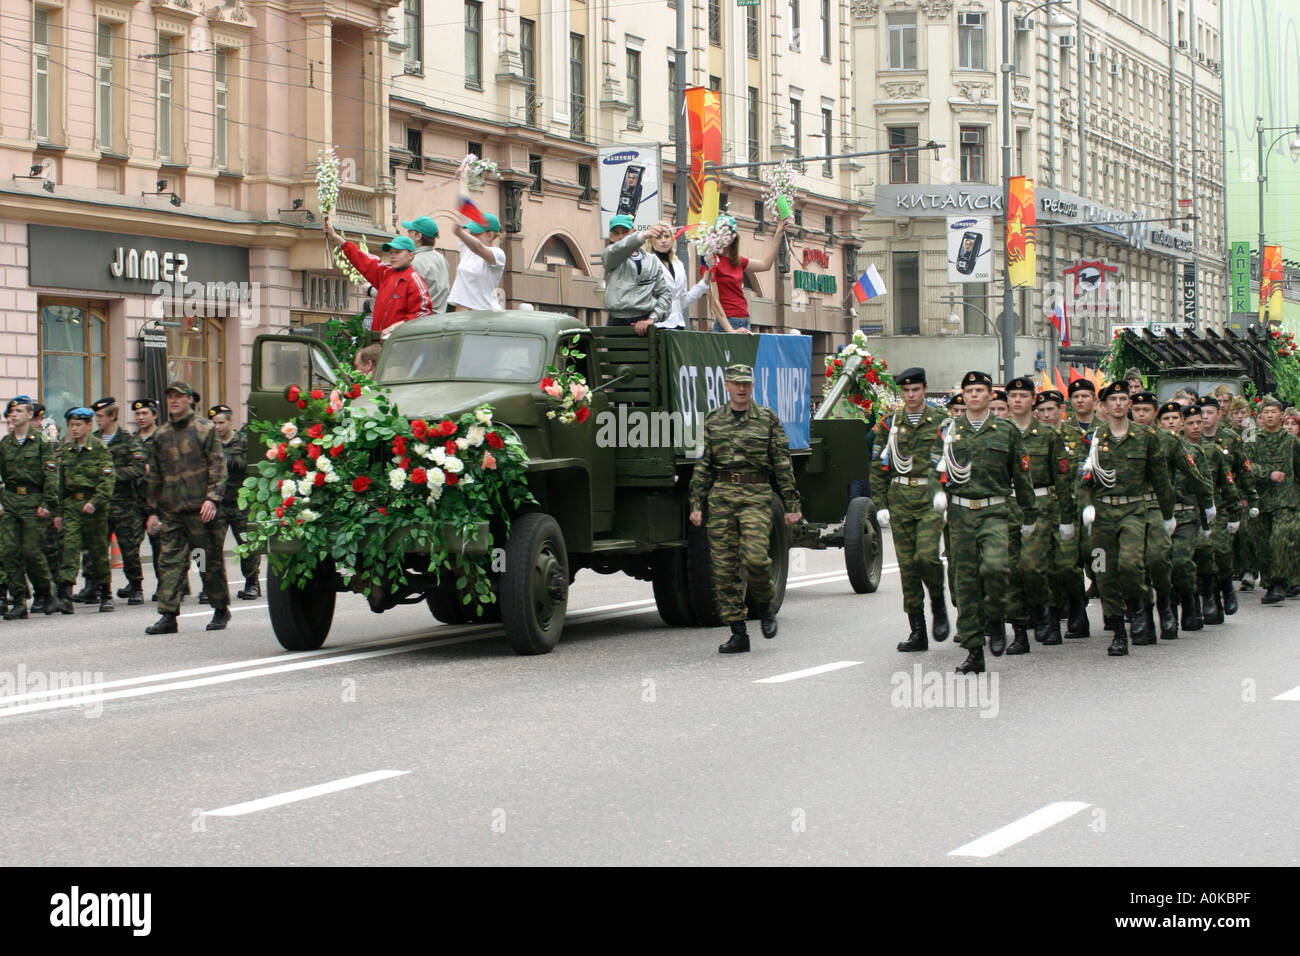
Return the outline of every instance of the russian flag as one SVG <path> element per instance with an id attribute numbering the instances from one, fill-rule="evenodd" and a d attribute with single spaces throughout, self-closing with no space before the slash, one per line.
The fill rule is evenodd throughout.
<path id="1" fill-rule="evenodd" d="M 458 211 L 460 215 L 483 227 L 487 227 L 488 223 L 483 214 L 468 196 L 462 195 L 460 199 L 460 203 Z"/>
<path id="2" fill-rule="evenodd" d="M 1069 347 L 1071 343 L 1069 323 L 1063 302 L 1057 302 L 1048 316 L 1049 320 L 1058 333 L 1062 346 Z"/>
<path id="3" fill-rule="evenodd" d="M 874 263 L 867 270 L 857 281 L 852 288 L 853 293 L 858 302 L 862 303 L 868 300 L 888 293 L 884 283 Z"/>

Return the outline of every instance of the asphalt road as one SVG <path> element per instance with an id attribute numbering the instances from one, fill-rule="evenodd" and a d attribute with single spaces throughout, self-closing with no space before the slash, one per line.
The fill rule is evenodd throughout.
<path id="1" fill-rule="evenodd" d="M 78 604 L 76 615 L 0 623 L 0 742 L 8 757 L 1 791 L 0 844 L 4 865 L 734 864 L 1047 865 L 1297 865 L 1295 762 L 1300 736 L 1300 602 L 1261 608 L 1257 590 L 1228 623 L 1111 660 L 1093 602 L 1093 638 L 997 660 L 972 696 L 944 678 L 965 654 L 948 642 L 912 656 L 893 650 L 907 630 L 890 549 L 879 593 L 855 596 L 844 577 L 840 552 L 797 552 L 778 638 L 739 656 L 718 656 L 723 629 L 669 629 L 657 618 L 648 584 L 583 572 L 574 587 L 565 638 L 550 656 L 516 658 L 494 628 L 439 626 L 421 604 L 374 616 L 357 596 L 341 597 L 330 639 L 318 653 L 287 654 L 274 642 L 264 602 L 235 602 L 234 622 L 224 633 L 203 631 L 210 612 L 187 599 L 178 636 L 148 637 L 152 606 L 101 613 Z M 50 696 L 51 685 L 76 679 L 72 695 Z"/>

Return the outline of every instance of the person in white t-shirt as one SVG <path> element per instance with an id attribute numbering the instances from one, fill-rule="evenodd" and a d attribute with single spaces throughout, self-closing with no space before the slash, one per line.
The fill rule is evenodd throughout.
<path id="1" fill-rule="evenodd" d="M 460 258 L 447 303 L 458 311 L 477 310 L 499 310 L 497 290 L 506 265 L 506 256 L 503 250 L 494 246 L 501 233 L 500 222 L 495 215 L 485 213 L 486 225 L 471 222 L 467 225 L 457 224 L 452 228 L 460 241 Z"/>

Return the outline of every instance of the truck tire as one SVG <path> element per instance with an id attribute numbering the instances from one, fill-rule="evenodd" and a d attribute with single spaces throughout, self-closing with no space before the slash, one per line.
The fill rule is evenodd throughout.
<path id="1" fill-rule="evenodd" d="M 433 616 L 443 624 L 458 625 L 467 623 L 467 607 L 461 603 L 460 596 L 454 587 L 448 587 L 443 584 L 438 584 L 426 593 L 426 601 Z"/>
<path id="2" fill-rule="evenodd" d="M 694 626 L 697 620 L 691 597 L 691 590 L 688 571 L 687 548 L 673 548 L 656 553 L 653 571 L 653 591 L 658 611 L 663 621 L 670 626 Z"/>
<path id="3" fill-rule="evenodd" d="M 336 598 L 333 582 L 333 567 L 319 567 L 311 583 L 305 589 L 288 585 L 273 565 L 268 568 L 267 587 L 268 611 L 275 636 L 282 647 L 291 651 L 315 650 L 323 645 L 331 627 Z"/>
<path id="4" fill-rule="evenodd" d="M 563 629 L 567 607 L 569 580 L 567 552 L 561 528 L 552 516 L 540 512 L 531 512 L 518 517 L 513 523 L 507 543 L 505 569 L 502 575 L 499 602 L 507 641 L 515 654 L 528 655 L 549 653 L 557 645 Z"/>
<path id="5" fill-rule="evenodd" d="M 879 531 L 875 523 L 875 507 L 871 498 L 859 497 L 851 501 L 845 516 L 844 545 L 844 558 L 849 580 L 854 591 L 859 594 L 875 592 L 879 586 L 882 566 L 882 543 Z"/>
<path id="6" fill-rule="evenodd" d="M 689 525 L 687 557 L 690 591 L 698 626 L 719 626 L 723 623 L 718 610 L 717 597 L 707 532 L 707 511 L 704 526 L 697 528 Z M 773 591 L 773 610 L 779 610 L 784 598 L 788 573 L 789 532 L 784 520 L 784 508 L 779 498 L 774 495 L 772 501 L 773 518 L 769 542 L 769 556 L 772 561 Z M 747 616 L 753 620 L 759 615 L 755 604 L 745 595 Z"/>
<path id="7" fill-rule="evenodd" d="M 769 557 L 771 561 L 771 571 L 773 594 L 771 609 L 774 613 L 779 611 L 783 603 L 787 584 L 789 565 L 789 529 L 785 522 L 785 509 L 779 496 L 772 495 L 772 521 L 769 542 Z M 756 620 L 761 619 L 761 609 L 750 595 L 747 588 L 745 600 L 749 619 Z"/>

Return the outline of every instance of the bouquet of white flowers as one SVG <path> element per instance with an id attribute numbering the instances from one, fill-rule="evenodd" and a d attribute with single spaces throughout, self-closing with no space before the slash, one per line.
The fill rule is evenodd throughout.
<path id="1" fill-rule="evenodd" d="M 734 219 L 728 215 L 722 215 L 711 225 L 703 228 L 692 239 L 698 254 L 710 261 L 725 252 L 738 235 L 737 227 Z"/>
<path id="2" fill-rule="evenodd" d="M 791 213 L 791 200 L 795 192 L 795 172 L 788 162 L 784 161 L 763 171 L 762 176 L 766 187 L 763 196 L 765 207 L 773 212 L 773 218 L 787 218 Z"/>
<path id="3" fill-rule="evenodd" d="M 333 147 L 326 150 L 318 150 L 318 160 L 316 170 L 316 180 L 319 211 L 323 219 L 328 218 L 336 207 L 339 193 L 339 172 L 340 164 Z M 328 236 L 326 239 L 326 265 L 330 264 L 332 259 Z"/>
<path id="4" fill-rule="evenodd" d="M 460 165 L 460 170 L 467 171 L 467 185 L 470 190 L 482 190 L 484 183 L 484 177 L 488 174 L 497 172 L 498 164 L 494 161 L 480 158 L 474 154 L 470 153 L 465 156 Z"/>

